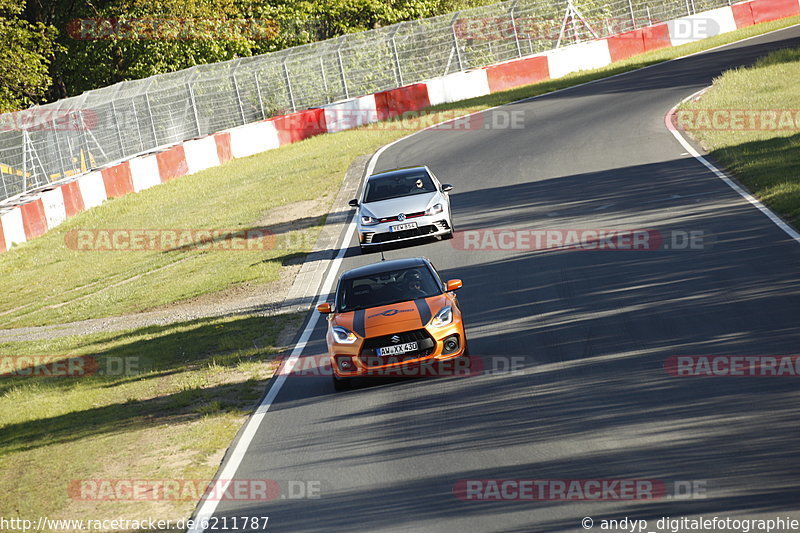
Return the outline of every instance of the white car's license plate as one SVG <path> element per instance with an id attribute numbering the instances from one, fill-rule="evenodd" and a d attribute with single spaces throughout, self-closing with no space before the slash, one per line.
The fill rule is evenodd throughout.
<path id="1" fill-rule="evenodd" d="M 401 355 L 410 352 L 418 350 L 418 342 L 407 342 L 409 343 L 400 344 L 391 346 L 383 347 L 377 349 L 377 354 L 380 356 Z"/>
<path id="2" fill-rule="evenodd" d="M 411 222 L 407 223 L 397 225 L 391 226 L 390 227 L 390 232 L 395 232 L 407 230 L 417 228 L 417 223 L 415 222 Z"/>

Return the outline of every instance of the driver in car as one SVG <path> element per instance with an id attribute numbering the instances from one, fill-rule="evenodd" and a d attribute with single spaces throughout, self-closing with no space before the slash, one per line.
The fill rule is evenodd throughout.
<path id="1" fill-rule="evenodd" d="M 423 290 L 422 283 L 422 278 L 419 272 L 415 270 L 409 273 L 407 277 L 407 293 L 410 298 L 416 298 L 425 297 L 427 293 Z"/>

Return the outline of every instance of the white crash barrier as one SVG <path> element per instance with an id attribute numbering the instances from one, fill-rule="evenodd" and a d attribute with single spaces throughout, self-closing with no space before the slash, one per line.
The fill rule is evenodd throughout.
<path id="1" fill-rule="evenodd" d="M 374 94 L 323 106 L 325 117 L 326 128 L 327 132 L 337 132 L 358 127 L 378 120 Z"/>
<path id="2" fill-rule="evenodd" d="M 550 78 L 559 78 L 573 72 L 603 67 L 611 64 L 611 58 L 607 40 L 593 41 L 575 44 L 547 52 L 550 74 Z"/>
<path id="3" fill-rule="evenodd" d="M 672 46 L 677 46 L 736 30 L 737 28 L 732 9 L 728 6 L 669 21 L 667 23 Z"/>
<path id="4" fill-rule="evenodd" d="M 435 105 L 443 103 L 449 103 L 490 94 L 490 90 L 486 70 L 481 69 L 472 71 L 460 72 L 427 81 L 428 97 L 431 105 Z"/>
<path id="5" fill-rule="evenodd" d="M 107 198 L 105 187 L 102 177 L 101 172 L 95 171 L 81 177 L 77 180 L 85 209 L 89 209 L 103 203 Z"/>
<path id="6" fill-rule="evenodd" d="M 220 161 L 218 156 L 215 139 L 212 135 L 204 138 L 188 141 L 184 143 L 184 151 L 188 169 L 188 173 L 191 174 L 220 165 Z"/>
<path id="7" fill-rule="evenodd" d="M 280 144 L 277 130 L 272 122 L 266 121 L 263 121 L 241 126 L 228 130 L 230 134 L 231 153 L 234 158 L 238 158 L 245 157 L 269 150 L 278 148 Z"/>

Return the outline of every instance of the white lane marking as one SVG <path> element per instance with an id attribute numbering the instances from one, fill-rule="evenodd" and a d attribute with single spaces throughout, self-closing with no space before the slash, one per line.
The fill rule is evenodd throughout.
<path id="1" fill-rule="evenodd" d="M 783 221 L 780 217 L 741 187 L 724 172 L 716 167 L 700 154 L 694 148 L 676 128 L 672 126 L 671 120 L 678 106 L 684 102 L 707 90 L 707 87 L 685 98 L 678 104 L 671 108 L 665 116 L 664 121 L 666 127 L 678 141 L 690 154 L 742 197 L 764 214 L 775 224 L 789 236 L 800 244 L 800 234 L 795 230 Z"/>
<path id="2" fill-rule="evenodd" d="M 235 474 L 264 417 L 286 380 L 286 374 L 277 376 L 272 387 L 248 422 L 223 471 L 219 474 L 217 488 L 225 489 Z M 450 122 L 481 113 L 486 113 L 504 106 L 520 103 L 632 73 L 742 42 L 799 26 L 798 24 L 751 37 L 652 65 L 587 82 L 496 106 L 444 121 L 413 132 L 382 147 L 374 153 L 367 167 L 366 176 L 371 175 L 378 159 L 385 150 L 398 143 L 418 134 Z M 314 306 L 322 302 L 323 298 L 327 296 L 332 286 L 334 277 L 337 272 L 355 229 L 355 215 L 348 228 L 340 249 L 330 268 L 324 284 Z M 312 315 L 297 344 L 284 365 L 290 372 L 304 349 L 318 321 L 318 315 L 312 307 Z M 203 533 L 202 522 L 212 517 L 218 505 L 219 500 L 205 500 L 195 516 L 195 527 L 188 533 Z"/>
<path id="3" fill-rule="evenodd" d="M 227 463 L 216 479 L 213 494 L 223 494 L 234 477 L 260 425 L 306 346 L 319 320 L 319 314 L 314 310 L 330 293 L 337 273 L 354 234 L 356 227 L 354 214 L 345 232 L 345 235 L 337 255 L 331 264 L 324 283 L 312 309 L 312 314 L 297 343 L 283 366 L 283 370 L 276 378 L 269 391 L 249 420 Z M 195 516 L 195 528 L 191 529 L 188 533 L 202 533 L 206 529 L 201 525 L 213 516 L 220 500 L 213 500 L 205 499 Z M 402 141 L 404 137 L 382 147 L 374 153 L 367 166 L 366 176 L 371 175 L 374 170 L 377 160 L 383 152 L 397 142 Z"/>

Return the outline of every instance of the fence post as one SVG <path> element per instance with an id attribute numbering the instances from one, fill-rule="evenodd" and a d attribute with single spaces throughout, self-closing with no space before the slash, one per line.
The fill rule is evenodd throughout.
<path id="1" fill-rule="evenodd" d="M 256 90 L 258 98 L 259 106 L 261 112 L 262 120 L 267 118 L 265 112 L 261 91 L 260 83 L 258 77 L 258 72 L 254 69 L 254 77 Z"/>
<path id="2" fill-rule="evenodd" d="M 149 97 L 149 93 L 145 92 L 145 98 L 147 110 L 151 125 L 152 132 L 154 139 L 154 147 L 159 146 L 157 136 L 152 110 Z"/>
<path id="3" fill-rule="evenodd" d="M 397 51 L 396 44 L 394 37 L 392 37 L 391 42 L 395 60 L 396 72 L 398 86 L 402 86 L 405 85 L 402 74 L 401 66 L 398 53 Z"/>
<path id="4" fill-rule="evenodd" d="M 401 26 L 402 26 L 403 22 L 400 22 L 392 33 L 390 40 L 394 58 L 395 68 L 395 80 L 397 85 L 401 86 L 405 85 L 403 79 L 400 61 L 399 56 L 397 50 L 395 37 Z"/>
<path id="5" fill-rule="evenodd" d="M 232 70 L 231 76 L 234 90 L 239 109 L 241 121 L 241 123 L 243 126 L 246 122 L 241 96 L 236 76 L 236 72 L 240 64 L 241 63 L 237 62 Z"/>
<path id="6" fill-rule="evenodd" d="M 80 134 L 79 143 L 81 146 L 81 150 L 85 152 L 82 163 L 85 163 L 86 169 L 84 169 L 82 165 L 80 169 L 81 172 L 91 167 L 91 159 L 88 135 L 88 131 L 83 124 L 82 115 L 80 111 L 79 112 L 76 117 L 76 121 L 80 120 L 81 126 L 79 129 Z M 77 109 L 82 110 L 87 97 L 82 97 L 78 106 Z"/>
<path id="7" fill-rule="evenodd" d="M 287 89 L 290 100 L 291 107 L 293 112 L 297 110 L 294 96 L 292 87 L 289 73 L 286 58 L 282 62 L 282 68 Z"/>
<path id="8" fill-rule="evenodd" d="M 23 179 L 22 188 L 22 193 L 27 192 L 27 152 L 30 141 L 28 131 L 25 129 L 22 130 L 23 140 L 23 164 L 22 175 Z"/>
<path id="9" fill-rule="evenodd" d="M 636 29 L 636 25 L 634 9 L 632 2 L 632 0 L 628 0 L 628 3 L 631 20 L 632 24 L 632 28 L 630 29 Z"/>
<path id="10" fill-rule="evenodd" d="M 117 134 L 117 138 L 119 146 L 120 152 L 120 158 L 124 158 L 126 155 L 125 151 L 118 119 L 114 102 L 114 98 L 110 100 L 111 105 L 112 113 Z"/>
<path id="11" fill-rule="evenodd" d="M 133 122 L 136 126 L 137 133 L 139 140 L 140 150 L 144 152 L 145 148 L 138 119 Z M 130 100 L 132 109 L 132 117 L 138 117 L 136 110 L 135 103 L 135 99 L 133 96 Z"/>
<path id="12" fill-rule="evenodd" d="M 325 97 L 326 103 L 330 103 L 331 99 L 330 92 L 328 84 L 322 56 L 320 54 L 319 58 L 320 68 L 325 93 Z"/>
<path id="13" fill-rule="evenodd" d="M 66 169 L 64 165 L 63 155 L 61 147 L 59 138 L 58 131 L 53 131 L 54 135 L 53 135 L 55 142 L 57 155 L 58 157 L 60 174 L 61 178 L 66 178 Z"/>
<path id="14" fill-rule="evenodd" d="M 197 71 L 193 71 L 189 76 L 186 82 L 186 86 L 189 94 L 191 107 L 192 109 L 197 135 L 199 137 L 202 133 L 200 125 L 196 102 L 192 84 L 197 73 Z"/>
<path id="15" fill-rule="evenodd" d="M 455 48 L 456 55 L 459 68 L 459 71 L 464 71 L 463 62 L 459 48 L 457 36 L 455 29 L 455 22 L 457 21 L 460 11 L 454 15 L 454 16 L 451 22 L 451 31 L 453 39 L 453 44 Z"/>
<path id="16" fill-rule="evenodd" d="M 510 16 L 512 24 L 517 51 L 518 57 L 522 57 L 521 47 L 519 38 L 515 16 L 514 14 L 518 3 L 518 0 L 516 0 L 510 11 Z"/>
<path id="17" fill-rule="evenodd" d="M 342 82 L 345 93 L 345 98 L 349 98 L 349 92 L 346 79 L 340 48 L 341 47 L 337 47 L 336 53 L 337 53 L 338 62 L 340 70 Z"/>

